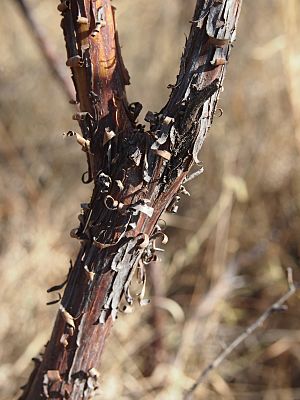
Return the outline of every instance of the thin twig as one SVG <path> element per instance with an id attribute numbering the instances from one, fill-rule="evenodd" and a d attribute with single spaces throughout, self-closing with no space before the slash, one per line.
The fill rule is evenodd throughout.
<path id="1" fill-rule="evenodd" d="M 148 369 L 152 369 L 151 374 L 157 365 L 163 362 L 166 354 L 163 331 L 164 325 L 164 311 L 159 307 L 159 303 L 160 299 L 166 295 L 164 286 L 163 281 L 161 278 L 161 272 L 158 267 L 153 261 L 149 266 L 149 273 L 150 281 L 152 284 L 153 297 L 152 301 L 151 320 L 154 332 L 154 338 L 153 343 L 151 347 L 152 355 L 149 361 Z"/>
<path id="2" fill-rule="evenodd" d="M 58 59 L 55 52 L 44 31 L 41 25 L 34 16 L 26 0 L 16 0 L 16 2 L 20 8 L 33 36 L 51 71 L 53 76 L 61 85 L 64 91 L 69 99 L 74 99 L 75 95 L 75 91 L 71 80 L 65 71 L 65 66 Z"/>
<path id="3" fill-rule="evenodd" d="M 298 286 L 294 284 L 293 278 L 292 269 L 288 267 L 287 272 L 288 291 L 274 303 L 252 324 L 215 358 L 201 373 L 196 381 L 188 391 L 184 394 L 183 400 L 191 400 L 194 392 L 200 384 L 202 384 L 207 377 L 210 372 L 215 369 L 247 338 L 257 329 L 262 326 L 265 321 L 270 317 L 270 315 L 277 311 L 286 310 L 285 304 L 288 299 L 296 293 Z"/>

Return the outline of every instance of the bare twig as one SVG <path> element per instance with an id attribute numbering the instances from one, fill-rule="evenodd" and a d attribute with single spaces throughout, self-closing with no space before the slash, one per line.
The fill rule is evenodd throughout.
<path id="1" fill-rule="evenodd" d="M 41 25 L 34 16 L 26 0 L 15 0 L 21 10 L 26 21 L 36 42 L 48 65 L 54 78 L 59 82 L 63 89 L 69 99 L 74 99 L 75 91 L 71 80 L 65 71 L 65 65 L 59 61 L 52 46 L 42 28 Z"/>
<path id="2" fill-rule="evenodd" d="M 296 293 L 298 286 L 294 283 L 293 278 L 292 269 L 288 267 L 287 272 L 288 291 L 274 303 L 252 324 L 216 357 L 201 373 L 196 381 L 188 391 L 184 394 L 183 400 L 191 400 L 194 392 L 200 384 L 204 382 L 210 372 L 215 369 L 243 342 L 257 329 L 262 326 L 265 321 L 275 312 L 285 310 L 286 308 L 285 304 L 288 299 Z"/>
<path id="3" fill-rule="evenodd" d="M 150 376 L 153 372 L 157 365 L 164 361 L 166 353 L 163 330 L 164 326 L 164 311 L 159 307 L 159 303 L 161 298 L 165 297 L 165 290 L 163 282 L 161 278 L 161 272 L 158 267 L 153 261 L 149 266 L 149 276 L 152 287 L 153 296 L 151 301 L 152 305 L 150 317 L 154 332 L 153 338 L 153 342 L 149 348 L 151 355 L 147 364 L 146 369 L 146 375 Z"/>

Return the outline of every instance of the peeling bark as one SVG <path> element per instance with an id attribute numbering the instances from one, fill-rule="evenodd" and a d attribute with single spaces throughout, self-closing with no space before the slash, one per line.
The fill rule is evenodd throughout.
<path id="1" fill-rule="evenodd" d="M 182 185 L 191 166 L 198 162 L 198 155 L 213 119 L 230 52 L 236 33 L 236 27 L 242 0 L 197 0 L 190 33 L 182 58 L 179 74 L 166 106 L 158 113 L 148 112 L 146 119 L 150 124 L 149 131 L 135 121 L 141 109 L 140 103 L 128 104 L 124 86 L 129 84 L 129 76 L 122 60 L 115 23 L 115 10 L 109 0 L 63 0 L 57 7 L 62 14 L 62 25 L 67 51 L 67 66 L 70 67 L 80 109 L 73 117 L 79 124 L 82 135 L 76 135 L 78 142 L 87 155 L 88 170 L 82 177 L 83 183 L 93 183 L 93 191 L 89 203 L 82 204 L 79 219 L 79 227 L 72 230 L 71 236 L 80 240 L 81 247 L 74 266 L 70 269 L 64 293 L 50 340 L 46 347 L 42 362 L 36 366 L 20 399 L 92 399 L 97 388 L 99 374 L 95 368 L 99 363 L 107 335 L 118 313 L 121 298 L 131 306 L 135 300 L 130 293 L 130 283 L 138 267 L 141 290 L 138 299 L 142 305 L 147 302 L 143 297 L 146 282 L 145 265 L 155 259 L 158 239 L 165 243 L 167 239 L 158 224 L 161 214 L 168 208 L 176 211 L 178 198 L 184 189 Z"/>

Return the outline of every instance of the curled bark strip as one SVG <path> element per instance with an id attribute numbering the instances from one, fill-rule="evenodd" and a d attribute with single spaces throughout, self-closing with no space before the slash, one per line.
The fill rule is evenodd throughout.
<path id="1" fill-rule="evenodd" d="M 153 240 L 160 238 L 161 238 L 161 243 L 163 244 L 167 244 L 168 242 L 168 237 L 164 232 L 160 231 L 161 232 L 158 232 L 153 235 L 152 235 L 150 239 Z"/>
<path id="2" fill-rule="evenodd" d="M 117 186 L 119 192 L 122 192 L 124 190 L 124 186 L 121 180 L 116 180 L 115 183 Z"/>
<path id="3" fill-rule="evenodd" d="M 87 18 L 85 17 L 78 17 L 77 19 L 77 23 L 81 25 L 81 24 L 84 25 L 88 25 L 89 22 Z"/>
<path id="4" fill-rule="evenodd" d="M 101 28 L 105 26 L 106 26 L 106 22 L 103 20 L 99 20 L 96 22 L 96 26 L 95 28 L 91 34 L 92 37 L 94 37 L 99 33 Z"/>
<path id="5" fill-rule="evenodd" d="M 57 9 L 58 11 L 63 13 L 70 9 L 70 1 L 68 0 L 64 0 L 66 1 L 62 1 L 57 7 Z"/>
<path id="6" fill-rule="evenodd" d="M 68 345 L 68 340 L 67 340 L 69 336 L 69 334 L 65 333 L 61 336 L 60 341 L 60 343 L 65 347 L 69 346 Z"/>
<path id="7" fill-rule="evenodd" d="M 47 289 L 47 293 L 51 293 L 51 292 L 60 290 L 64 287 L 67 282 L 68 278 L 64 281 L 64 282 L 58 285 L 53 286 Z"/>
<path id="8" fill-rule="evenodd" d="M 132 314 L 134 311 L 134 307 L 133 307 L 129 305 L 124 305 L 122 309 L 120 310 L 125 314 Z"/>
<path id="9" fill-rule="evenodd" d="M 84 172 L 81 178 L 82 183 L 87 184 L 91 183 L 93 180 L 93 178 L 90 171 L 89 170 L 85 172 Z"/>
<path id="10" fill-rule="evenodd" d="M 42 394 L 46 399 L 50 397 L 49 394 L 49 379 L 47 374 L 46 372 L 43 376 L 43 383 L 42 381 L 43 392 Z"/>
<path id="11" fill-rule="evenodd" d="M 117 210 L 118 206 L 118 204 L 119 204 L 117 200 L 115 200 L 112 196 L 108 195 L 107 195 L 104 200 L 104 204 L 107 209 L 110 210 Z"/>
<path id="12" fill-rule="evenodd" d="M 182 185 L 181 185 L 179 190 L 180 192 L 181 193 L 189 197 L 191 196 L 190 192 Z"/>
<path id="13" fill-rule="evenodd" d="M 142 213 L 148 216 L 148 217 L 152 217 L 154 210 L 153 208 L 146 203 L 150 202 L 145 199 L 141 201 L 139 201 L 135 204 L 134 204 L 127 208 L 132 211 L 134 215 L 139 215 L 137 214 Z"/>
<path id="14" fill-rule="evenodd" d="M 52 305 L 56 304 L 60 302 L 62 297 L 60 293 L 58 293 L 58 299 L 51 301 L 47 302 L 46 305 Z"/>
<path id="15" fill-rule="evenodd" d="M 149 304 L 150 303 L 150 299 L 146 299 L 144 298 L 146 289 L 146 274 L 144 274 L 142 278 L 142 287 L 141 291 L 137 294 L 140 306 L 144 306 Z"/>
<path id="16" fill-rule="evenodd" d="M 117 241 L 114 243 L 102 243 L 96 240 L 94 240 L 94 245 L 98 248 L 102 250 L 109 248 L 116 245 L 119 242 Z"/>
<path id="17" fill-rule="evenodd" d="M 215 59 L 211 61 L 211 64 L 215 66 L 225 65 L 227 62 L 227 60 L 223 58 L 215 58 Z"/>
<path id="18" fill-rule="evenodd" d="M 66 62 L 66 65 L 69 67 L 76 68 L 81 67 L 79 68 L 83 67 L 83 61 L 81 57 L 77 55 L 77 56 L 70 57 Z"/>
<path id="19" fill-rule="evenodd" d="M 219 117 L 221 117 L 223 114 L 224 113 L 222 108 L 217 108 L 215 114 L 216 115 Z"/>
<path id="20" fill-rule="evenodd" d="M 49 382 L 53 383 L 62 381 L 62 379 L 58 370 L 48 370 L 47 373 L 47 375 Z"/>
<path id="21" fill-rule="evenodd" d="M 166 210 L 166 211 L 174 214 L 178 212 L 179 206 L 180 196 L 176 195 L 175 195 L 168 206 Z"/>
<path id="22" fill-rule="evenodd" d="M 154 125 L 154 126 L 158 124 L 158 119 L 159 117 L 157 113 L 153 113 L 152 111 L 147 111 L 147 112 L 144 119 L 145 119 L 145 121 L 150 123 L 150 124 Z"/>
<path id="23" fill-rule="evenodd" d="M 139 303 L 140 305 L 141 306 L 145 306 L 150 304 L 151 300 L 149 299 L 140 299 Z"/>
<path id="24" fill-rule="evenodd" d="M 74 319 L 70 313 L 66 311 L 64 307 L 61 304 L 60 308 L 60 311 L 63 318 L 67 324 L 71 326 L 71 327 L 75 329 L 75 326 Z"/>
<path id="25" fill-rule="evenodd" d="M 143 249 L 145 249 L 149 244 L 150 240 L 148 235 L 144 233 L 140 233 L 142 234 L 138 235 L 137 240 L 137 244 L 138 248 Z"/>
<path id="26" fill-rule="evenodd" d="M 155 153 L 159 156 L 167 160 L 170 160 L 172 155 L 171 154 L 170 152 L 165 150 L 161 150 L 157 149 L 156 151 L 155 149 Z"/>
<path id="27" fill-rule="evenodd" d="M 70 232 L 70 237 L 76 239 L 80 240 L 80 236 L 78 236 L 78 228 L 73 228 Z"/>
<path id="28" fill-rule="evenodd" d="M 93 367 L 94 368 L 91 368 L 88 372 L 91 377 L 99 378 L 100 374 L 98 370 L 97 369 Z"/>
<path id="29" fill-rule="evenodd" d="M 137 102 L 134 102 L 130 104 L 128 108 L 130 113 L 131 119 L 133 121 L 135 121 L 138 117 L 143 107 L 141 103 Z"/>
<path id="30" fill-rule="evenodd" d="M 107 128 L 106 128 L 104 132 L 103 141 L 103 146 L 105 145 L 116 136 L 115 132 L 114 132 L 111 130 Z"/>
<path id="31" fill-rule="evenodd" d="M 220 47 L 222 48 L 227 45 L 229 44 L 229 39 L 221 39 L 213 37 L 209 37 L 209 43 L 216 47 Z"/>
<path id="32" fill-rule="evenodd" d="M 92 282 L 94 278 L 95 274 L 92 270 L 91 272 L 86 264 L 84 267 L 84 269 L 86 272 L 86 274 L 89 280 L 90 281 Z"/>
<path id="33" fill-rule="evenodd" d="M 90 141 L 84 138 L 79 134 L 73 131 L 68 131 L 66 134 L 66 136 L 70 137 L 71 136 L 75 136 L 78 144 L 82 147 L 82 150 L 86 152 L 90 152 Z"/>
<path id="34" fill-rule="evenodd" d="M 153 125 L 157 127 L 156 135 L 157 139 L 153 144 L 152 143 L 151 149 L 156 150 L 158 150 L 160 146 L 164 144 L 167 140 L 172 127 L 172 125 L 174 122 L 174 118 L 167 116 L 163 118 L 160 118 L 160 116 L 157 116 L 156 119 L 152 119 L 152 121 L 155 120 L 157 125 Z M 161 120 L 160 124 L 157 123 Z"/>
<path id="35" fill-rule="evenodd" d="M 88 112 L 78 112 L 74 114 L 73 113 L 72 119 L 78 121 L 85 121 L 87 119 L 91 119 L 92 117 L 90 113 Z"/>

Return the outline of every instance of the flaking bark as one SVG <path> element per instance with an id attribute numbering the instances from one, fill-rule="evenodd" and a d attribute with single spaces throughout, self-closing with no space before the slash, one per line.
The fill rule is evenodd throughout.
<path id="1" fill-rule="evenodd" d="M 242 0 L 197 0 L 189 37 L 182 57 L 180 71 L 166 106 L 158 113 L 148 113 L 146 118 L 150 123 L 149 131 L 135 121 L 141 108 L 139 103 L 128 104 L 125 92 L 125 85 L 129 84 L 129 75 L 122 61 L 115 24 L 114 9 L 109 0 L 67 0 L 61 2 L 58 7 L 62 14 L 62 24 L 67 50 L 67 64 L 71 70 L 80 109 L 73 117 L 80 125 L 82 136 L 76 135 L 78 142 L 86 153 L 88 162 L 88 170 L 83 177 L 84 183 L 93 183 L 93 191 L 89 203 L 83 204 L 79 217 L 79 226 L 70 234 L 81 242 L 81 247 L 75 263 L 70 270 L 65 290 L 50 340 L 47 345 L 41 362 L 37 363 L 20 399 L 92 399 L 97 388 L 99 374 L 95 368 L 99 363 L 107 335 L 118 312 L 121 298 L 131 306 L 134 300 L 130 293 L 130 283 L 138 264 L 141 290 L 138 300 L 144 304 L 145 265 L 155 259 L 156 240 L 167 241 L 157 222 L 166 209 L 174 206 L 188 172 L 192 165 L 199 162 L 197 156 L 212 122 L 230 51 L 235 38 L 237 22 Z"/>

